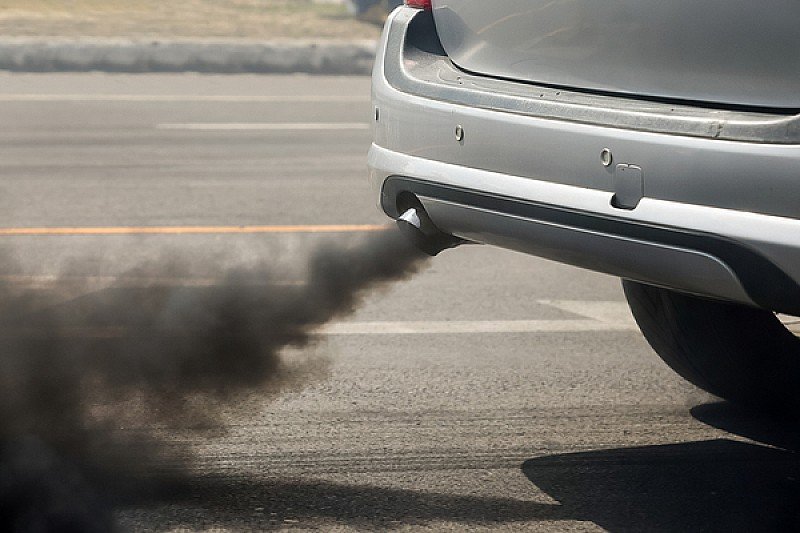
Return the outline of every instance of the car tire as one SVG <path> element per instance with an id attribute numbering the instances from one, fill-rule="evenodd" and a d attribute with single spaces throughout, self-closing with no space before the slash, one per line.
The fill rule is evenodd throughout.
<path id="1" fill-rule="evenodd" d="M 660 357 L 676 372 L 695 385 L 717 396 L 749 407 L 796 410 L 800 405 L 800 339 L 785 327 L 774 313 L 758 308 L 706 299 L 631 281 L 623 280 L 623 288 L 634 318 L 648 342 Z"/>

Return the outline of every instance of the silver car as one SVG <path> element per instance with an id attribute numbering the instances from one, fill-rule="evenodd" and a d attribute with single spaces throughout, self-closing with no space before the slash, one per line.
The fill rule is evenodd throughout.
<path id="1" fill-rule="evenodd" d="M 775 314 L 800 315 L 800 30 L 800 2 L 759 3 L 748 0 L 619 0 L 604 2 L 584 0 L 407 0 L 386 22 L 373 74 L 374 140 L 369 153 L 371 176 L 381 207 L 429 254 L 466 242 L 492 244 L 619 276 L 637 322 L 656 352 L 682 376 L 714 394 L 743 403 L 800 407 L 800 341 Z"/>

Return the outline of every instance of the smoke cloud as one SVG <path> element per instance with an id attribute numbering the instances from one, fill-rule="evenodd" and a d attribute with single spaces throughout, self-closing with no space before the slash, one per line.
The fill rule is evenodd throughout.
<path id="1" fill-rule="evenodd" d="M 268 397 L 304 384 L 324 370 L 313 361 L 290 364 L 281 358 L 282 348 L 308 346 L 318 326 L 353 312 L 364 295 L 392 281 L 406 278 L 418 269 L 426 257 L 411 247 L 397 231 L 385 231 L 354 238 L 331 239 L 294 267 L 304 277 L 300 283 L 280 283 L 271 262 L 225 272 L 221 282 L 206 286 L 181 286 L 153 283 L 146 287 L 131 287 L 126 278 L 152 279 L 181 276 L 189 268 L 173 257 L 143 265 L 116 280 L 108 288 L 64 302 L 62 297 L 21 290 L 14 283 L 0 283 L 0 530 L 9 531 L 113 531 L 112 499 L 125 492 L 150 491 L 157 479 L 181 475 L 189 465 L 179 446 L 169 440 L 169 430 L 216 427 L 223 424 L 221 412 L 243 394 L 257 393 Z"/>

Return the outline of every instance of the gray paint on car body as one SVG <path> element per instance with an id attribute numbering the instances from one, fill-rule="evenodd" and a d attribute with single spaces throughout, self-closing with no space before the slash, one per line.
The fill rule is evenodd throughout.
<path id="1" fill-rule="evenodd" d="M 777 108 L 800 108 L 800 34 L 796 27 L 800 16 L 800 3 L 793 0 L 771 0 L 765 3 L 746 0 L 505 0 L 480 1 L 458 0 L 433 0 L 434 12 L 441 41 L 448 54 L 457 65 L 474 72 L 559 86 L 589 88 L 600 91 Z"/>

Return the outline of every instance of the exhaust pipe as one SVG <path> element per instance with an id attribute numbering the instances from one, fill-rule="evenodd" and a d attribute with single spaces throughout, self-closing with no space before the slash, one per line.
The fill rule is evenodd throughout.
<path id="1" fill-rule="evenodd" d="M 431 256 L 436 256 L 443 250 L 455 247 L 467 241 L 445 233 L 438 229 L 422 207 L 413 207 L 405 211 L 396 221 L 400 230 L 411 242 L 416 247 L 423 252 Z"/>

